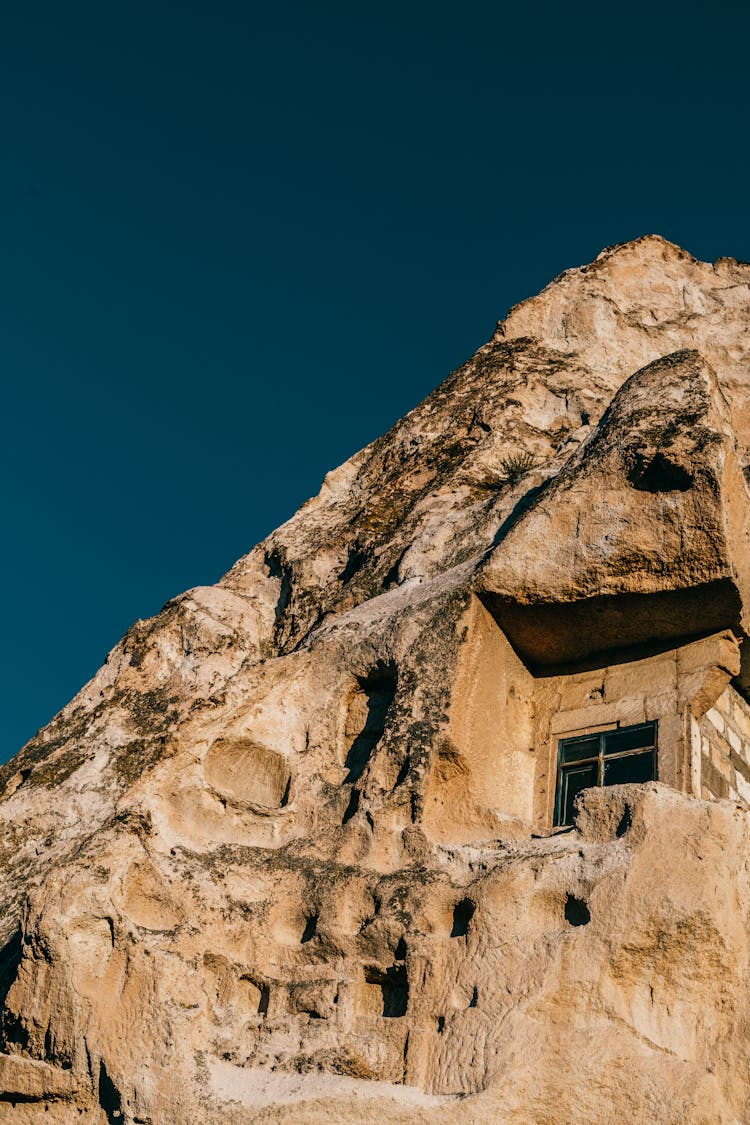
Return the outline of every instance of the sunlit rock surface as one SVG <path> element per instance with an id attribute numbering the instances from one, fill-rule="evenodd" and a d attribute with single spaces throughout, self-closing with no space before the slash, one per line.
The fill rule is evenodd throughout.
<path id="1" fill-rule="evenodd" d="M 512 310 L 489 343 L 387 434 L 327 476 L 320 493 L 213 587 L 192 589 L 128 632 L 93 681 L 1 771 L 0 1121 L 65 1123 L 426 1122 L 741 1122 L 750 1120 L 750 874 L 750 711 L 743 642 L 749 626 L 750 266 L 727 259 L 708 265 L 661 239 L 652 236 L 606 251 Z M 583 790 L 572 825 L 556 826 L 559 740 L 633 725 L 657 724 L 656 780 Z"/>

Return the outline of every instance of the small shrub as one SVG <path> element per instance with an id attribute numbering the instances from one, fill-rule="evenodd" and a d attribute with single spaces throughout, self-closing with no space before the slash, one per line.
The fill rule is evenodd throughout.
<path id="1" fill-rule="evenodd" d="M 535 459 L 529 451 L 520 451 L 501 458 L 499 476 L 502 481 L 514 484 L 535 466 Z"/>
<path id="2" fill-rule="evenodd" d="M 535 461 L 533 456 L 528 450 L 507 455 L 500 461 L 500 468 L 502 473 L 509 482 L 514 483 L 534 467 Z"/>
<path id="3" fill-rule="evenodd" d="M 488 470 L 488 474 L 479 486 L 485 489 L 498 490 L 505 488 L 508 484 L 513 485 L 535 466 L 535 461 L 533 455 L 526 451 L 520 451 L 501 458 L 497 469 Z"/>

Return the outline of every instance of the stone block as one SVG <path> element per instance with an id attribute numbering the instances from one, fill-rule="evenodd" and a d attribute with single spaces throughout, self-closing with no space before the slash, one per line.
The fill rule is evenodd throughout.
<path id="1" fill-rule="evenodd" d="M 726 730 L 726 736 L 729 742 L 730 746 L 734 749 L 736 753 L 745 758 L 748 756 L 748 746 L 745 744 L 736 731 L 727 725 Z"/>
<path id="2" fill-rule="evenodd" d="M 677 651 L 678 673 L 682 676 L 717 665 L 726 669 L 733 675 L 737 675 L 740 668 L 739 646 L 732 632 L 724 631 L 681 647 Z"/>
<path id="3" fill-rule="evenodd" d="M 734 772 L 731 766 L 728 756 L 722 753 L 718 746 L 714 745 L 711 750 L 710 760 L 721 775 L 727 782 L 731 783 Z"/>
<path id="4" fill-rule="evenodd" d="M 592 727 L 602 727 L 623 723 L 633 723 L 645 721 L 645 714 L 642 703 L 634 707 L 630 706 L 624 709 L 616 703 L 604 703 L 561 712 L 552 717 L 550 728 L 552 734 L 557 736 L 564 733 L 580 731 Z"/>
<path id="5" fill-rule="evenodd" d="M 604 702 L 605 698 L 604 682 L 605 674 L 602 670 L 589 674 L 584 674 L 561 678 L 560 710 L 570 711 L 598 705 Z"/>
<path id="6" fill-rule="evenodd" d="M 605 696 L 608 700 L 633 699 L 647 698 L 667 691 L 673 697 L 676 690 L 676 663 L 673 656 L 655 658 L 650 660 L 612 666 L 606 670 L 605 683 Z"/>
<path id="7" fill-rule="evenodd" d="M 734 697 L 733 704 L 733 721 L 740 735 L 750 742 L 750 710 L 745 702 L 737 694 L 733 692 Z"/>
<path id="8" fill-rule="evenodd" d="M 739 796 L 750 807 L 750 783 L 740 774 L 736 772 L 735 779 L 735 786 Z"/>
<path id="9" fill-rule="evenodd" d="M 701 763 L 702 769 L 702 782 L 706 785 L 713 796 L 724 799 L 728 797 L 729 793 L 729 785 L 727 781 L 716 769 L 710 759 L 703 758 Z"/>
<path id="10" fill-rule="evenodd" d="M 730 761 L 735 771 L 744 777 L 750 783 L 750 764 L 734 751 L 730 751 Z"/>
<path id="11" fill-rule="evenodd" d="M 719 732 L 723 733 L 725 728 L 725 721 L 723 716 L 716 707 L 712 707 L 706 712 L 705 717 Z"/>

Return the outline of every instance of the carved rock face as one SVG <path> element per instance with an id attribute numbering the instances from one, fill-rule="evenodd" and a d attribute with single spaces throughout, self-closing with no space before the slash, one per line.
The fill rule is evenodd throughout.
<path id="1" fill-rule="evenodd" d="M 243 804 L 256 810 L 276 810 L 288 805 L 291 794 L 291 774 L 287 759 L 282 755 L 250 740 L 238 738 L 233 740 L 218 739 L 213 744 L 203 760 L 203 772 L 206 783 L 218 793 L 221 798 Z"/>
<path id="2" fill-rule="evenodd" d="M 728 260 L 706 265 L 660 239 L 647 238 L 608 251 L 511 311 L 491 341 L 386 435 L 326 477 L 319 495 L 212 587 L 192 590 L 128 632 L 89 686 L 0 773 L 2 948 L 0 955 L 0 1121 L 105 1122 L 397 1121 L 518 1122 L 566 1121 L 733 1122 L 750 1118 L 748 1073 L 750 710 L 740 652 L 748 626 L 748 494 L 744 471 L 750 457 L 750 267 Z M 583 790 L 573 828 L 553 830 L 558 745 L 573 734 L 640 725 L 657 732 L 658 782 Z"/>

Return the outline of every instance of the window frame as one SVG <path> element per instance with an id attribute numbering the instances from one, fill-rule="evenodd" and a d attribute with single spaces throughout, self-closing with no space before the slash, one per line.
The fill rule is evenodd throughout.
<path id="1" fill-rule="evenodd" d="M 584 787 L 606 787 L 604 770 L 605 762 L 631 757 L 651 751 L 653 755 L 654 767 L 654 780 L 658 779 L 658 719 L 634 724 L 610 726 L 596 730 L 583 730 L 557 738 L 557 756 L 553 827 L 569 827 L 564 819 L 565 807 L 563 779 L 565 767 L 581 767 L 597 763 L 597 785 Z M 641 730 L 650 735 L 650 740 L 639 746 L 620 752 L 606 753 L 606 741 L 608 736 Z M 566 763 L 564 757 L 566 746 L 585 738 L 597 739 L 597 754 Z"/>

